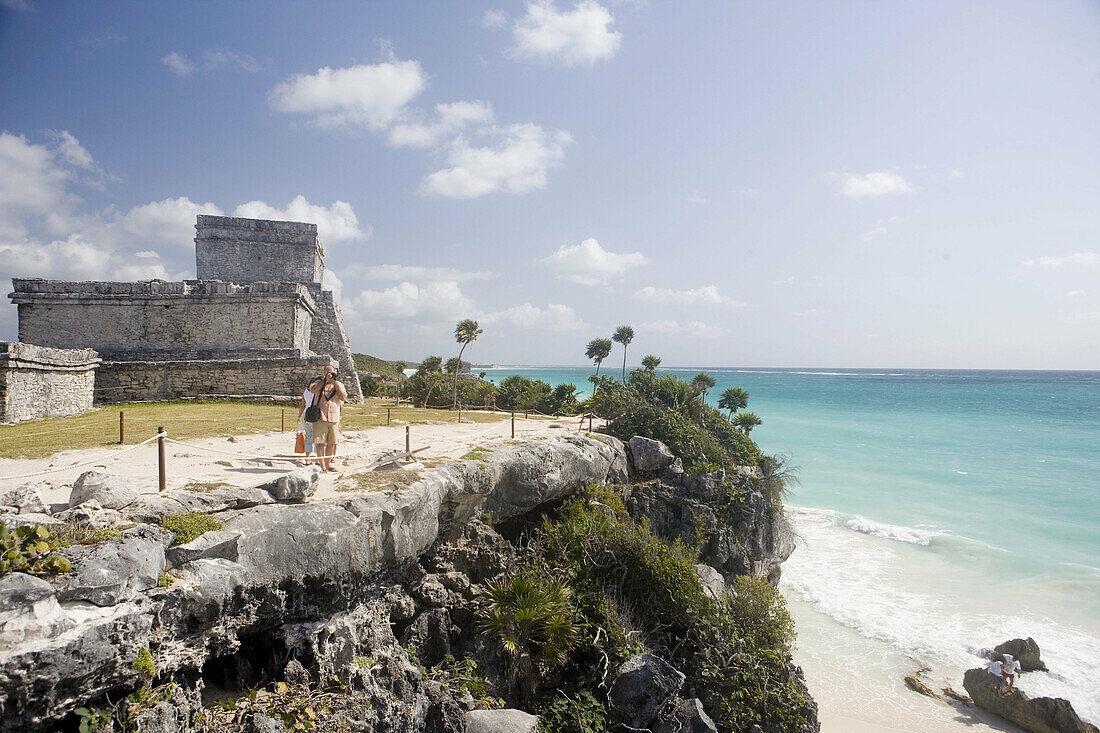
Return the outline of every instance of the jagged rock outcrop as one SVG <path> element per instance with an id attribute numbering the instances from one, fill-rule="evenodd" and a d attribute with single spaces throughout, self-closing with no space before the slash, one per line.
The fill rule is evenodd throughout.
<path id="1" fill-rule="evenodd" d="M 49 514 L 49 509 L 41 495 L 36 484 L 32 482 L 28 482 L 17 487 L 0 492 L 0 506 L 7 507 L 14 507 L 20 513 L 30 513 Z"/>
<path id="2" fill-rule="evenodd" d="M 613 705 L 632 728 L 648 728 L 667 705 L 675 698 L 684 682 L 686 676 L 661 658 L 650 654 L 638 654 L 621 665 L 611 686 L 609 696 Z"/>
<path id="3" fill-rule="evenodd" d="M 1036 641 L 1032 637 L 1025 639 L 1018 638 L 1007 641 L 993 648 L 994 653 L 999 658 L 1006 654 L 1013 656 L 1021 664 L 1021 670 L 1025 672 L 1036 671 L 1047 671 L 1047 667 L 1040 657 L 1040 649 Z"/>
<path id="4" fill-rule="evenodd" d="M 119 510 L 137 500 L 140 493 L 139 487 L 128 479 L 92 469 L 82 474 L 73 485 L 68 504 L 70 509 L 88 501 L 95 500 L 103 508 Z"/>
<path id="5" fill-rule="evenodd" d="M 990 674 L 984 668 L 966 670 L 963 686 L 975 704 L 1033 733 L 1098 733 L 1097 727 L 1081 720 L 1067 699 L 1046 697 L 1031 698 L 1019 689 L 997 688 Z"/>
<path id="6" fill-rule="evenodd" d="M 567 436 L 499 448 L 481 460 L 452 462 L 422 473 L 417 481 L 396 491 L 350 494 L 323 501 L 275 504 L 272 492 L 296 502 L 311 496 L 315 470 L 294 473 L 281 489 L 224 487 L 207 492 L 175 492 L 140 498 L 120 510 L 134 521 L 154 521 L 180 511 L 216 512 L 223 528 L 170 548 L 170 534 L 146 523 L 98 546 L 72 548 L 74 573 L 45 582 L 28 576 L 0 581 L 0 730 L 48 730 L 75 708 L 105 695 L 134 688 L 144 678 L 134 665 L 142 650 L 151 651 L 156 686 L 173 677 L 187 694 L 142 711 L 152 729 L 170 730 L 193 714 L 204 680 L 230 691 L 282 678 L 302 684 L 300 668 L 315 686 L 338 677 L 358 702 L 345 712 L 351 730 L 446 733 L 470 728 L 470 721 L 505 719 L 506 715 L 467 715 L 482 704 L 425 676 L 417 663 L 431 666 L 456 649 L 474 657 L 487 669 L 501 669 L 502 662 L 477 631 L 477 613 L 484 601 L 484 585 L 509 568 L 517 550 L 492 527 L 559 501 L 590 483 L 624 484 L 640 470 L 631 464 L 624 444 L 612 437 Z M 771 576 L 780 559 L 765 557 L 770 548 L 787 557 L 762 496 L 749 494 L 739 521 L 745 537 L 706 521 L 706 504 L 721 477 L 687 477 L 675 460 L 657 469 L 662 477 L 626 491 L 629 506 L 667 536 L 707 537 L 706 561 L 727 576 L 742 569 Z M 679 682 L 656 708 L 705 731 L 706 713 L 678 700 Z M 269 719 L 258 712 L 245 723 L 261 730 Z M 166 567 L 173 581 L 169 588 L 156 585 Z M 666 677 L 684 679 L 674 668 Z"/>

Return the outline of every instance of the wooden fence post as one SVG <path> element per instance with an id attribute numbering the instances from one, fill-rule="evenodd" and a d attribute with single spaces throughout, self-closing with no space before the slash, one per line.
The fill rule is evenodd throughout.
<path id="1" fill-rule="evenodd" d="M 285 432 L 285 409 L 281 409 L 281 425 L 280 432 Z"/>
<path id="2" fill-rule="evenodd" d="M 124 411 L 120 410 L 119 415 L 119 443 L 120 445 L 124 443 Z"/>
<path id="3" fill-rule="evenodd" d="M 588 417 L 589 417 L 589 431 L 587 432 L 593 432 L 593 417 L 591 413 L 590 413 Z"/>
<path id="4" fill-rule="evenodd" d="M 387 425 L 391 425 L 391 408 L 387 407 Z"/>
<path id="5" fill-rule="evenodd" d="M 406 425 L 405 437 L 406 453 L 411 452 L 411 447 L 410 426 Z"/>
<path id="6" fill-rule="evenodd" d="M 511 414 L 511 438 L 515 439 L 515 413 L 514 410 Z"/>
<path id="7" fill-rule="evenodd" d="M 166 467 L 165 444 L 165 428 L 162 426 L 158 428 L 158 452 L 159 474 L 159 491 L 163 493 L 166 489 Z"/>

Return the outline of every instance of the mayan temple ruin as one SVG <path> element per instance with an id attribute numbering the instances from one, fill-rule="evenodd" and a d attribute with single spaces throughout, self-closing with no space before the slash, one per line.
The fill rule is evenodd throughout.
<path id="1" fill-rule="evenodd" d="M 336 365 L 348 390 L 350 401 L 363 401 L 348 345 L 332 292 L 321 288 L 325 262 L 316 224 L 201 215 L 196 222 L 196 280 L 120 282 L 14 279 L 10 299 L 17 305 L 19 342 L 57 349 L 93 349 L 101 360 L 95 375 L 95 402 L 118 402 L 223 396 L 298 395 L 309 377 L 320 373 L 325 365 Z M 42 369 L 42 380 L 56 379 L 57 373 Z"/>

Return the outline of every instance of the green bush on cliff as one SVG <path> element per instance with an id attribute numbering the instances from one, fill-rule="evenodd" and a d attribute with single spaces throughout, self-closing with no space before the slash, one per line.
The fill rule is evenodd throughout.
<path id="1" fill-rule="evenodd" d="M 743 465 L 756 466 L 762 455 L 757 445 L 717 410 L 704 403 L 690 383 L 671 375 L 638 369 L 630 373 L 627 383 L 623 384 L 605 376 L 595 380 L 595 390 L 587 405 L 591 411 L 609 421 L 606 431 L 624 440 L 637 436 L 649 437 L 665 443 L 690 471 L 706 465 L 730 468 Z"/>
<path id="2" fill-rule="evenodd" d="M 12 572 L 20 572 L 38 576 L 42 576 L 72 571 L 71 561 L 58 553 L 62 544 L 43 526 L 22 526 L 10 529 L 0 520 L 0 577 Z"/>
<path id="3" fill-rule="evenodd" d="M 734 584 L 735 595 L 717 600 L 707 595 L 694 569 L 695 551 L 680 543 L 669 545 L 650 533 L 646 522 L 632 523 L 618 503 L 597 498 L 597 492 L 590 491 L 565 502 L 554 517 L 547 519 L 525 548 L 523 571 L 559 579 L 572 590 L 570 599 L 578 629 L 577 640 L 559 676 L 558 690 L 548 693 L 543 707 L 544 731 L 586 730 L 567 723 L 570 711 L 578 714 L 588 709 L 585 699 L 603 700 L 618 665 L 645 649 L 666 659 L 687 675 L 683 695 L 699 697 L 722 729 L 742 731 L 760 723 L 766 730 L 796 730 L 803 721 L 804 692 L 787 667 L 794 629 L 781 595 L 764 581 L 740 577 Z M 602 730 L 593 716 L 592 732 Z"/>
<path id="4" fill-rule="evenodd" d="M 187 544 L 208 531 L 222 530 L 222 524 L 208 515 L 200 512 L 184 512 L 182 513 L 170 514 L 164 517 L 161 522 L 162 526 L 174 533 L 173 545 Z"/>

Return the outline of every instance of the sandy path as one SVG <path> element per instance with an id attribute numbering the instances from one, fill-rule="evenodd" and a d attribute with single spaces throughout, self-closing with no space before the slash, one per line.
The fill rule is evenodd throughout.
<path id="1" fill-rule="evenodd" d="M 290 456 L 293 450 L 294 433 L 288 431 L 186 440 L 187 446 L 168 442 L 166 448 L 167 484 L 168 489 L 182 488 L 190 482 L 223 482 L 234 485 L 254 484 L 287 471 L 301 463 L 263 461 L 225 453 L 265 456 Z M 156 493 L 158 485 L 157 445 L 151 443 L 131 450 L 124 448 L 99 448 L 63 451 L 41 459 L 0 459 L 0 492 L 28 482 L 37 483 L 44 499 L 58 510 L 64 508 L 74 481 L 85 471 L 96 469 L 133 479 L 141 485 L 143 493 Z M 416 454 L 418 459 L 459 458 L 474 448 L 498 445 L 511 439 L 510 420 L 502 414 L 500 422 L 490 423 L 425 421 L 409 425 L 411 449 L 428 448 Z M 346 432 L 338 450 L 337 466 L 344 475 L 370 466 L 383 452 L 405 449 L 405 424 L 396 424 Z M 579 431 L 579 418 L 532 418 L 515 420 L 516 439 L 528 439 Z M 335 480 L 341 474 L 322 474 L 316 498 L 335 496 Z M 7 478 L 49 469 L 61 469 L 45 475 L 22 478 Z"/>

